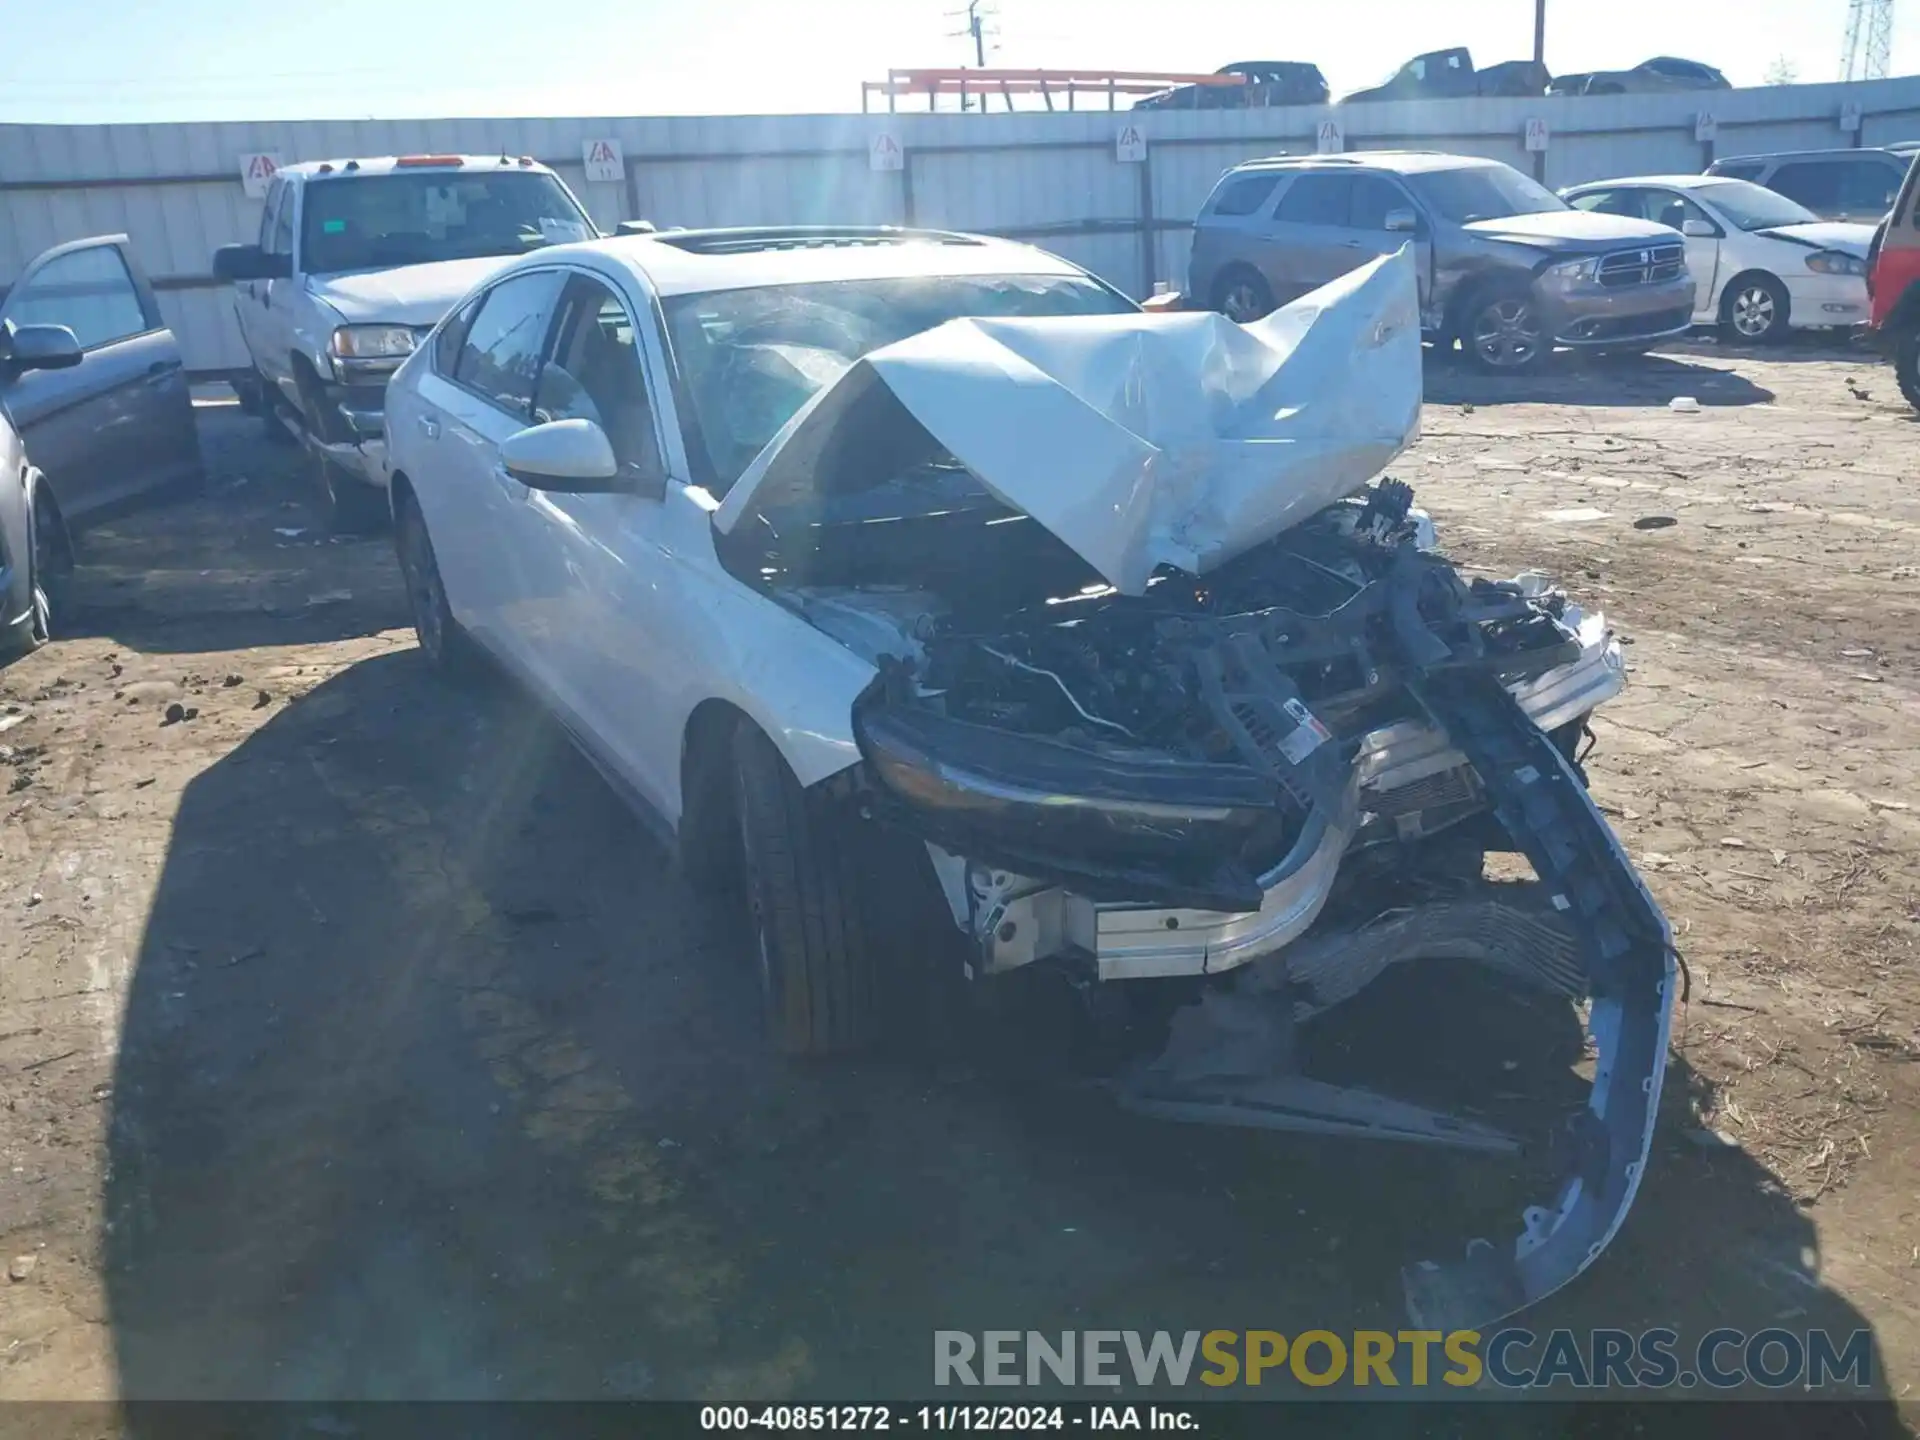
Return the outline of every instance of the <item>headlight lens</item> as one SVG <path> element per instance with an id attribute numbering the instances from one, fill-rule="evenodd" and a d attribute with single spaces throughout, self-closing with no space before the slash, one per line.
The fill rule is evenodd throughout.
<path id="1" fill-rule="evenodd" d="M 417 343 L 412 330 L 404 326 L 374 325 L 349 325 L 336 328 L 331 337 L 330 350 L 336 357 L 350 359 L 398 359 L 411 354 Z"/>
<path id="2" fill-rule="evenodd" d="M 1864 261 L 1852 255 L 1843 252 L 1827 250 L 1816 252 L 1808 256 L 1805 262 L 1809 270 L 1822 274 L 1863 276 L 1868 272 Z"/>
<path id="3" fill-rule="evenodd" d="M 1562 262 L 1549 266 L 1544 273 L 1549 282 L 1561 288 L 1567 288 L 1577 285 L 1592 282 L 1596 277 L 1600 258 L 1596 256 L 1577 260 Z"/>

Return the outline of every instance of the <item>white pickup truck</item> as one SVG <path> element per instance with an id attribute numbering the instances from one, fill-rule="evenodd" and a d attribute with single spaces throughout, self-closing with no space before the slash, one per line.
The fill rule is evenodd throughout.
<path id="1" fill-rule="evenodd" d="M 336 530 L 373 529 L 387 518 L 384 411 L 386 380 L 452 304 L 507 261 L 542 246 L 592 238 L 599 233 L 584 209 L 553 171 L 526 157 L 413 155 L 303 163 L 281 167 L 268 187 L 258 242 L 223 246 L 213 256 L 213 273 L 235 284 L 235 311 L 252 366 L 234 385 L 244 407 L 302 439 L 326 495 Z"/>

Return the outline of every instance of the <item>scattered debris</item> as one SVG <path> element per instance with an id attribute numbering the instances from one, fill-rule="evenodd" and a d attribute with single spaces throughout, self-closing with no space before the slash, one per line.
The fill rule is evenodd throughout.
<path id="1" fill-rule="evenodd" d="M 1682 1132 L 1686 1138 L 1696 1146 L 1706 1149 L 1736 1149 L 1740 1146 L 1737 1140 L 1716 1129 L 1706 1128 L 1691 1128 Z"/>
<path id="2" fill-rule="evenodd" d="M 1651 530 L 1671 527 L 1678 524 L 1677 518 L 1670 515 L 1652 514 L 1637 518 L 1633 522 L 1634 528 L 1642 530 Z"/>
<path id="3" fill-rule="evenodd" d="M 264 708 L 270 704 L 273 697 L 271 692 L 265 689 L 259 689 L 252 708 L 257 709 Z"/>
<path id="4" fill-rule="evenodd" d="M 161 723 L 164 727 L 185 721 L 188 717 L 187 708 L 180 702 L 176 701 L 168 704 L 166 708 Z"/>
<path id="5" fill-rule="evenodd" d="M 306 527 L 275 527 L 274 534 L 289 539 L 294 539 L 306 534 Z"/>
<path id="6" fill-rule="evenodd" d="M 23 1254 L 13 1257 L 8 1268 L 9 1279 L 14 1282 L 23 1282 L 29 1279 L 37 1268 L 38 1256 L 30 1254 Z"/>
<path id="7" fill-rule="evenodd" d="M 237 672 L 226 674 L 222 683 L 225 688 L 233 688 L 242 685 L 245 679 L 244 675 Z"/>
<path id="8" fill-rule="evenodd" d="M 1669 410 L 1676 413 L 1691 414 L 1700 413 L 1702 408 L 1698 399 L 1693 396 L 1676 396 L 1669 402 Z"/>
<path id="9" fill-rule="evenodd" d="M 1551 523 L 1581 523 L 1608 518 L 1609 512 L 1591 507 L 1576 507 L 1543 512 L 1541 518 Z"/>
<path id="10" fill-rule="evenodd" d="M 1733 836 L 1725 836 L 1719 840 L 1720 845 L 1727 848 L 1741 849 L 1748 848 L 1748 842 L 1741 838 Z"/>
<path id="11" fill-rule="evenodd" d="M 23 714 L 9 714 L 0 718 L 0 733 L 3 733 L 25 722 L 28 716 Z"/>

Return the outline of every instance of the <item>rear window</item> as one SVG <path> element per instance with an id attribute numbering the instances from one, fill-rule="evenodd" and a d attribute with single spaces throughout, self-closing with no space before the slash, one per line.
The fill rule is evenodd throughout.
<path id="1" fill-rule="evenodd" d="M 1220 191 L 1211 213 L 1218 215 L 1236 217 L 1250 215 L 1259 210 L 1273 193 L 1280 176 L 1269 174 L 1250 176 L 1228 182 Z"/>

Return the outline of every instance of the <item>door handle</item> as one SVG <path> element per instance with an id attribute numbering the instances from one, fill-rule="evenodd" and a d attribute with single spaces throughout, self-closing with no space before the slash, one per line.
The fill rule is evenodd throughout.
<path id="1" fill-rule="evenodd" d="M 161 360 L 150 363 L 145 370 L 143 384 L 156 387 L 167 384 L 182 367 L 183 362 Z"/>
<path id="2" fill-rule="evenodd" d="M 421 430 L 428 439 L 437 439 L 440 433 L 440 426 L 438 422 L 429 416 L 421 415 L 416 418 Z"/>

